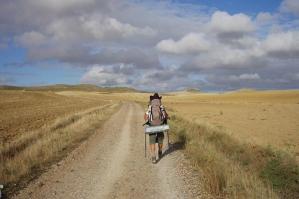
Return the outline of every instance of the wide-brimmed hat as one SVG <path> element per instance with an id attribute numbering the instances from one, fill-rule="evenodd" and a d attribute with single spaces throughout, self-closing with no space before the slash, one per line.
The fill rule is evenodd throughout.
<path id="1" fill-rule="evenodd" d="M 150 100 L 157 99 L 162 99 L 162 96 L 158 96 L 160 95 L 158 93 L 154 93 L 154 95 L 152 96 L 150 96 Z"/>

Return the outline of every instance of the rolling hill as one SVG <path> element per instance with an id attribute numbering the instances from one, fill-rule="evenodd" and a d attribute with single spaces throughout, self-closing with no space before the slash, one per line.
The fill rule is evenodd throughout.
<path id="1" fill-rule="evenodd" d="M 16 90 L 35 91 L 55 91 L 53 92 L 62 91 L 87 91 L 91 91 L 96 92 L 94 91 L 101 92 L 141 92 L 137 90 L 132 88 L 124 87 L 100 87 L 95 85 L 87 84 L 70 85 L 64 84 L 56 84 L 54 85 L 39 86 L 29 87 L 25 87 L 6 85 L 0 85 L 0 90 Z"/>

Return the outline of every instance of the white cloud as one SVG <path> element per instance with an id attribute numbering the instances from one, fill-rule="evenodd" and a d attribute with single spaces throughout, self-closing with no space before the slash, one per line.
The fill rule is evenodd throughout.
<path id="1" fill-rule="evenodd" d="M 271 14 L 272 13 L 266 12 L 261 12 L 256 16 L 256 20 L 257 24 L 262 25 L 264 25 L 269 24 L 274 22 L 272 21 L 274 21 L 276 17 Z"/>
<path id="2" fill-rule="evenodd" d="M 54 61 L 61 63 L 67 63 L 72 66 L 91 67 L 82 77 L 81 81 L 103 85 L 128 85 L 143 89 L 154 89 L 172 90 L 185 87 L 201 87 L 231 89 L 246 86 L 273 88 L 279 86 L 285 88 L 299 86 L 296 74 L 298 74 L 299 49 L 298 20 L 288 14 L 279 12 L 262 12 L 255 16 L 250 16 L 243 13 L 233 14 L 222 12 L 203 6 L 192 8 L 192 4 L 179 3 L 172 1 L 157 2 L 105 0 L 67 0 L 63 1 L 53 0 L 38 1 L 34 0 L 12 0 L 1 2 L 0 11 L 0 47 L 7 45 L 10 49 L 10 43 L 14 37 L 16 42 L 26 49 L 25 61 L 30 63 Z M 296 1 L 285 0 L 282 5 L 287 12 L 296 13 Z M 206 84 L 201 81 L 206 76 L 214 74 L 214 78 L 206 78 Z M 271 79 L 266 84 L 260 84 L 266 79 Z"/>
<path id="3" fill-rule="evenodd" d="M 121 73 L 114 73 L 112 65 L 108 66 L 93 65 L 82 77 L 81 80 L 82 83 L 87 83 L 96 84 L 102 86 L 112 86 L 114 85 L 125 86 L 129 83 L 129 79 L 128 76 Z"/>
<path id="4" fill-rule="evenodd" d="M 269 34 L 266 39 L 263 43 L 263 47 L 265 51 L 276 56 L 283 57 L 294 57 L 298 58 L 299 56 L 299 31 L 286 31 L 288 32 L 273 33 Z"/>
<path id="5" fill-rule="evenodd" d="M 296 15 L 299 15 L 299 1 L 297 0 L 284 0 L 281 5 L 281 10 L 285 12 L 290 12 Z"/>
<path id="6" fill-rule="evenodd" d="M 32 0 L 28 0 L 28 2 L 29 4 L 37 6 L 47 8 L 45 9 L 57 10 L 61 10 L 70 8 L 86 6 L 87 5 L 91 5 L 95 3 L 95 0 L 62 0 L 64 1 L 58 0 L 44 0 L 40 1 Z"/>
<path id="7" fill-rule="evenodd" d="M 255 27 L 250 17 L 242 13 L 231 15 L 230 16 L 227 12 L 217 11 L 212 15 L 209 25 L 212 31 L 214 31 L 217 33 L 227 33 L 225 34 L 234 33 L 241 33 L 239 34 L 251 32 L 255 30 Z"/>
<path id="8" fill-rule="evenodd" d="M 48 42 L 48 41 L 47 37 L 40 33 L 35 31 L 30 31 L 32 32 L 26 32 L 20 36 L 16 37 L 17 42 L 18 42 L 24 46 L 29 47 L 39 46 Z"/>
<path id="9" fill-rule="evenodd" d="M 138 35 L 147 36 L 154 36 L 156 33 L 156 31 L 149 27 L 141 28 L 139 28 L 127 23 L 122 23 L 116 19 L 114 18 L 109 17 L 95 16 L 97 17 L 86 19 L 88 18 L 82 17 L 80 19 L 81 23 L 82 21 L 82 26 L 85 31 L 91 34 L 94 38 L 99 39 L 104 39 L 108 37 L 115 36 L 119 36 L 125 38 L 134 36 Z"/>
<path id="10" fill-rule="evenodd" d="M 53 38 L 60 42 L 70 41 L 75 42 L 76 40 L 95 41 L 115 41 L 123 39 L 133 38 L 140 37 L 144 38 L 154 36 L 156 33 L 156 31 L 149 27 L 140 28 L 132 25 L 128 23 L 122 23 L 116 19 L 111 17 L 96 14 L 96 15 L 83 16 L 71 18 L 65 18 L 53 21 L 53 23 L 49 24 L 46 29 L 47 33 L 53 35 Z"/>
<path id="11" fill-rule="evenodd" d="M 238 47 L 242 49 L 249 49 L 258 48 L 260 44 L 260 40 L 259 42 L 258 38 L 251 36 L 243 36 L 245 37 L 240 37 L 242 38 L 235 39 L 231 41 L 233 45 L 234 44 L 238 46 L 236 47 Z"/>
<path id="12" fill-rule="evenodd" d="M 198 33 L 189 33 L 179 40 L 175 41 L 172 39 L 163 40 L 158 43 L 156 47 L 161 51 L 164 52 L 182 54 L 195 53 L 199 53 L 203 51 L 207 51 L 210 47 L 210 43 L 209 43 L 207 38 L 205 38 L 204 34 Z"/>
<path id="13" fill-rule="evenodd" d="M 229 80 L 236 81 L 245 81 L 243 80 L 248 81 L 261 79 L 260 78 L 259 74 L 256 73 L 252 74 L 245 74 L 247 73 L 239 75 L 238 76 L 234 75 L 229 76 Z"/>
<path id="14" fill-rule="evenodd" d="M 264 51 L 261 47 L 261 42 L 256 38 L 252 36 L 246 36 L 235 38 L 225 42 L 219 41 L 215 35 L 210 35 L 202 33 L 201 32 L 200 37 L 202 42 L 200 44 L 194 40 L 187 40 L 190 34 L 188 34 L 178 41 L 176 42 L 172 40 L 164 40 L 158 43 L 157 47 L 160 51 L 165 52 L 177 54 L 188 55 L 189 61 L 190 62 L 184 65 L 192 65 L 191 68 L 203 69 L 222 68 L 239 68 L 251 66 L 255 66 L 254 62 L 261 57 L 265 55 Z M 202 45 L 203 42 L 206 45 Z"/>
<path id="15" fill-rule="evenodd" d="M 215 48 L 208 53 L 195 57 L 192 63 L 193 67 L 194 68 L 203 69 L 224 68 L 245 68 L 250 66 L 252 67 L 257 60 L 256 59 L 260 57 L 263 52 L 261 52 L 258 48 L 256 49 L 240 49 L 228 47 L 223 45 L 221 47 L 219 44 L 219 46 Z"/>

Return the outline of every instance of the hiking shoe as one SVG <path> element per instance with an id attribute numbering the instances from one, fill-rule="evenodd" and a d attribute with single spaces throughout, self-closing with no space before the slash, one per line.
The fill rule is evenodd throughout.
<path id="1" fill-rule="evenodd" d="M 152 157 L 152 163 L 155 164 L 156 162 L 156 158 L 154 157 Z"/>
<path id="2" fill-rule="evenodd" d="M 162 150 L 159 150 L 158 153 L 160 159 L 162 156 Z"/>

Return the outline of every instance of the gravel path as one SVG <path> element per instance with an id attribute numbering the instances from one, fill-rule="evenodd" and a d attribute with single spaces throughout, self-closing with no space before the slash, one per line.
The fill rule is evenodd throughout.
<path id="1" fill-rule="evenodd" d="M 62 198 L 66 199 L 71 198 L 129 198 L 207 198 L 202 196 L 198 174 L 192 170 L 182 152 L 174 147 L 167 151 L 167 144 L 165 145 L 164 154 L 165 154 L 157 164 L 152 164 L 150 160 L 144 157 L 144 137 L 142 124 L 143 110 L 140 105 L 133 103 L 124 103 L 120 110 L 116 113 L 107 121 L 103 127 L 71 153 L 68 157 L 52 167 L 13 198 L 30 198 L 34 199 L 39 198 Z"/>

